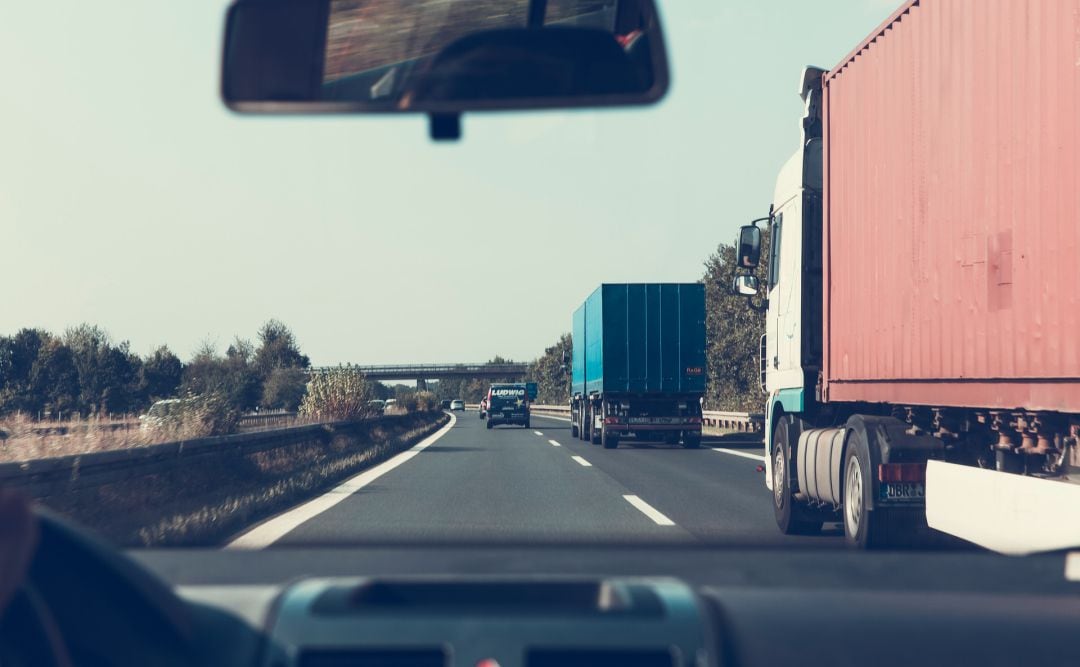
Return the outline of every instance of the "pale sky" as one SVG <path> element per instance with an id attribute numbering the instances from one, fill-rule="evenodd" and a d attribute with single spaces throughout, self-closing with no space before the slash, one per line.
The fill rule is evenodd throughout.
<path id="1" fill-rule="evenodd" d="M 674 83 L 661 105 L 640 110 L 466 116 L 461 144 L 430 144 L 423 116 L 277 118 L 236 116 L 225 109 L 217 94 L 224 0 L 53 0 L 2 3 L 0 23 L 0 335 L 33 325 L 57 332 L 84 321 L 99 325 L 143 355 L 164 342 L 185 359 L 208 337 L 223 349 L 236 334 L 253 339 L 259 324 L 274 316 L 289 325 L 314 364 L 481 361 L 496 354 L 520 360 L 535 358 L 569 328 L 572 310 L 601 282 L 696 281 L 716 244 L 732 240 L 739 224 L 767 213 L 776 172 L 796 147 L 800 111 L 797 83 L 804 64 L 831 67 L 900 4 L 898 0 L 660 0 Z"/>

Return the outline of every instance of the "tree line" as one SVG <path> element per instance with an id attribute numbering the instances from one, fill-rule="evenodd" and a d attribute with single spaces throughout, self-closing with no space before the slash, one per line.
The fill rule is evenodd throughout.
<path id="1" fill-rule="evenodd" d="M 204 342 L 186 364 L 164 344 L 144 357 L 133 353 L 127 341 L 116 343 L 102 327 L 83 323 L 57 335 L 39 328 L 25 328 L 10 336 L 0 336 L 0 415 L 16 411 L 57 418 L 142 412 L 155 401 L 182 395 L 221 394 L 235 410 L 274 409 L 297 410 L 307 392 L 309 357 L 302 353 L 292 331 L 282 322 L 270 319 L 258 330 L 255 342 L 238 337 L 221 354 L 213 343 Z M 757 347 L 765 325 L 764 316 L 747 308 L 744 298 L 730 294 L 731 280 L 736 270 L 734 245 L 722 244 L 706 260 L 702 280 L 706 288 L 707 371 L 706 407 L 713 409 L 752 411 L 761 409 Z M 567 332 L 528 365 L 525 380 L 538 384 L 538 403 L 563 405 L 569 399 L 570 375 L 564 360 L 570 356 L 571 336 Z M 439 400 L 460 398 L 471 404 L 480 401 L 491 383 L 513 379 L 448 378 L 431 385 L 432 395 Z M 412 400 L 417 393 L 415 388 L 371 382 L 370 397 Z M 488 364 L 512 363 L 497 355 Z M 768 257 L 768 237 L 765 233 L 762 256 Z M 764 267 L 759 267 L 757 275 L 764 284 Z"/>
<path id="2" fill-rule="evenodd" d="M 97 325 L 83 324 L 67 329 L 60 336 L 40 328 L 25 328 L 9 336 L 0 336 L 0 414 L 23 412 L 36 416 L 65 419 L 144 412 L 154 401 L 182 395 L 222 394 L 238 411 L 259 408 L 296 410 L 306 389 L 309 358 L 301 352 L 292 331 L 284 324 L 272 318 L 257 331 L 257 344 L 238 336 L 222 355 L 211 342 L 204 342 L 186 364 L 164 344 L 144 357 L 132 352 L 128 341 L 115 342 L 109 333 Z"/>

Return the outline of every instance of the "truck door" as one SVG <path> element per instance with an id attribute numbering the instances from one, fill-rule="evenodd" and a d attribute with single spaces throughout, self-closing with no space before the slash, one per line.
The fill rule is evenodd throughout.
<path id="1" fill-rule="evenodd" d="M 800 197 L 793 197 L 783 204 L 775 215 L 770 241 L 769 274 L 769 325 L 767 329 L 767 350 L 769 356 L 766 361 L 767 373 L 771 376 L 770 389 L 803 387 L 804 379 L 801 364 L 801 260 Z"/>

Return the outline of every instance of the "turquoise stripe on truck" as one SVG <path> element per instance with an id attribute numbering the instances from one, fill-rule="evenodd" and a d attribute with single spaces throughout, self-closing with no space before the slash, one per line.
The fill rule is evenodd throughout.
<path id="1" fill-rule="evenodd" d="M 777 400 L 783 408 L 785 413 L 802 413 L 805 407 L 804 398 L 804 388 L 780 389 L 777 395 Z"/>

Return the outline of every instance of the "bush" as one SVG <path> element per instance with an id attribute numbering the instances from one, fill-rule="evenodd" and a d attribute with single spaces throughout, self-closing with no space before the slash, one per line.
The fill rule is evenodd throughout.
<path id="1" fill-rule="evenodd" d="M 360 370 L 349 365 L 314 373 L 307 385 L 307 391 L 300 405 L 299 411 L 302 416 L 321 421 L 345 421 L 363 418 L 371 413 L 371 407 L 368 403 L 373 397 L 371 387 Z"/>
<path id="2" fill-rule="evenodd" d="M 169 439 L 182 440 L 228 434 L 234 432 L 241 415 L 240 410 L 234 406 L 224 392 L 217 391 L 194 395 L 190 395 L 170 405 L 169 409 L 159 416 L 155 415 L 155 405 L 147 415 L 148 426 L 159 433 L 164 432 Z"/>

